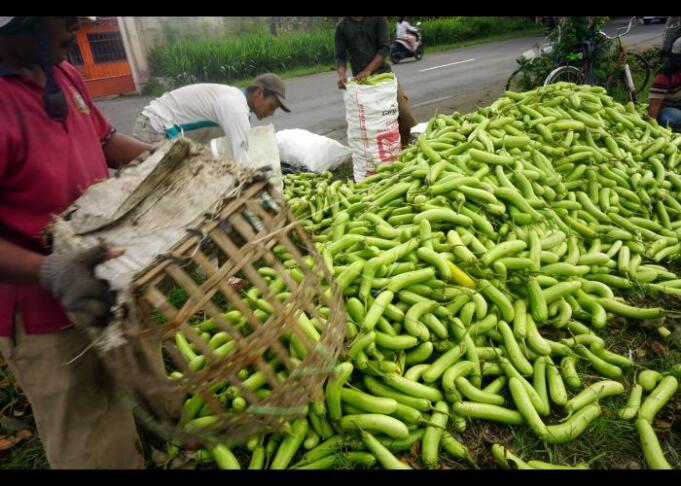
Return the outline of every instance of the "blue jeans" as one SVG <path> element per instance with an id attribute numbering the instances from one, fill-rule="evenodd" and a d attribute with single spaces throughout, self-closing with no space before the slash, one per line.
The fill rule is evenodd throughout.
<path id="1" fill-rule="evenodd" d="M 658 121 L 660 125 L 665 126 L 669 125 L 673 132 L 681 133 L 681 109 L 677 108 L 669 107 L 665 107 L 660 110 L 658 117 Z"/>

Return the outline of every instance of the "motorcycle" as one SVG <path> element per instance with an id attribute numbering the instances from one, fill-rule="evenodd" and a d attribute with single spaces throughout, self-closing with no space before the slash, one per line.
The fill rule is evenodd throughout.
<path id="1" fill-rule="evenodd" d="M 394 39 L 391 45 L 391 60 L 393 64 L 397 64 L 404 59 L 412 57 L 419 61 L 423 57 L 424 51 L 422 36 L 418 28 L 408 30 L 410 35 L 411 33 L 415 38 L 413 45 L 407 37 L 398 37 Z M 417 22 L 416 27 L 420 26 L 422 22 Z"/>

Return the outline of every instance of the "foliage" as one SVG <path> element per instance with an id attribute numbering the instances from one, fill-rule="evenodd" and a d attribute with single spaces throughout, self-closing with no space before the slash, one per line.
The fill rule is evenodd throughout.
<path id="1" fill-rule="evenodd" d="M 608 21 L 608 17 L 565 17 L 560 24 L 560 27 L 552 30 L 546 38 L 553 43 L 551 52 L 542 54 L 532 59 L 520 58 L 518 62 L 523 72 L 513 89 L 519 91 L 529 90 L 541 85 L 548 74 L 557 66 L 566 64 L 580 67 L 585 53 L 585 43 L 593 42 L 596 47 L 595 51 L 591 54 L 595 68 L 594 73 L 597 83 L 605 83 L 616 52 L 612 49 L 612 42 L 605 39 L 598 33 Z"/>

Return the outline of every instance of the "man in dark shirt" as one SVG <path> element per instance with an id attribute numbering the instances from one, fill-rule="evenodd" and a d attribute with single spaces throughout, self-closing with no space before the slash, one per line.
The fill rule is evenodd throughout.
<path id="1" fill-rule="evenodd" d="M 347 79 L 346 70 L 347 62 L 345 54 L 349 53 L 352 72 L 356 80 L 360 81 L 373 74 L 387 73 L 391 71 L 390 65 L 386 62 L 386 58 L 390 51 L 390 45 L 388 24 L 385 17 L 345 17 L 336 25 L 335 38 L 335 46 L 337 62 L 337 71 L 339 76 L 338 89 L 346 89 Z M 411 112 L 408 101 L 398 81 L 397 90 L 397 98 L 399 114 L 398 121 L 402 146 L 404 147 L 408 144 L 411 130 L 417 123 Z"/>

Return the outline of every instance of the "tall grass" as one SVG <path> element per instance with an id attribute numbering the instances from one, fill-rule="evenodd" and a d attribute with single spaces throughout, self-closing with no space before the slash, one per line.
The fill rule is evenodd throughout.
<path id="1" fill-rule="evenodd" d="M 180 42 L 155 49 L 151 54 L 152 69 L 155 75 L 165 78 L 173 86 L 179 86 L 197 82 L 224 82 L 253 77 L 265 72 L 282 72 L 293 68 L 321 64 L 334 64 L 334 48 L 333 31 L 319 31 L 321 32 L 298 33 L 275 36 L 268 34 L 249 34 L 237 37 L 228 37 L 220 40 L 191 42 Z"/>
<path id="2" fill-rule="evenodd" d="M 536 26 L 528 17 L 443 17 L 435 19 L 422 21 L 421 31 L 426 43 L 431 46 L 457 43 L 515 31 L 524 30 Z"/>
<path id="3" fill-rule="evenodd" d="M 335 66 L 334 29 L 310 31 L 273 36 L 269 34 L 250 34 L 239 36 L 232 36 L 217 40 L 183 41 L 154 49 L 150 56 L 152 71 L 155 76 L 162 78 L 173 87 L 199 82 L 227 82 L 254 77 L 264 72 L 283 72 L 291 69 L 322 65 Z M 488 36 L 526 29 L 534 25 L 528 17 L 443 17 L 425 20 L 421 27 L 426 45 L 434 46 L 478 39 Z M 395 25 L 390 22 L 391 36 Z"/>

